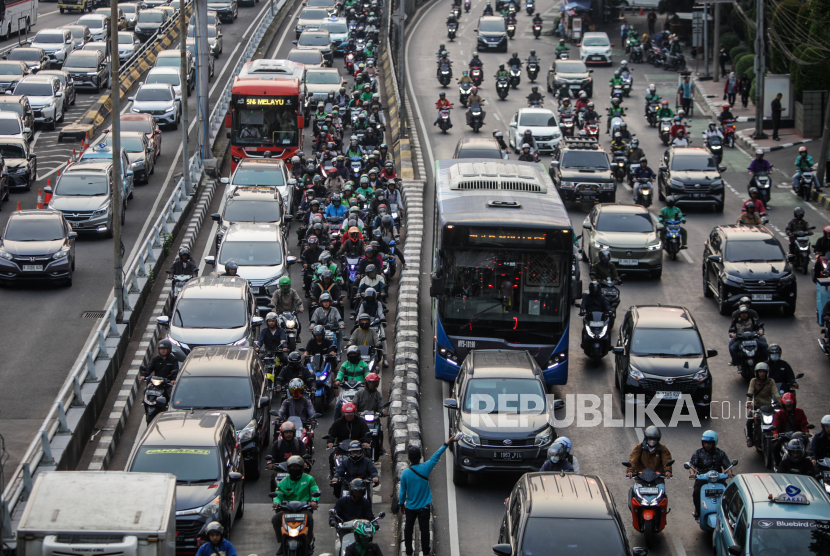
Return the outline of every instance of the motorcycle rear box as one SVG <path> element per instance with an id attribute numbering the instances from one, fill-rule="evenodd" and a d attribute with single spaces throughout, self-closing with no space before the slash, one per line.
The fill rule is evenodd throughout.
<path id="1" fill-rule="evenodd" d="M 821 317 L 822 311 L 825 305 L 830 299 L 830 278 L 819 278 L 816 285 L 817 292 L 816 303 L 816 309 L 817 321 L 819 325 L 822 325 Z"/>

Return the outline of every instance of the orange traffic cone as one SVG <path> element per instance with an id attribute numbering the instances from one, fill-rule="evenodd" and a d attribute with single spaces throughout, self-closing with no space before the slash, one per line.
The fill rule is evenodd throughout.
<path id="1" fill-rule="evenodd" d="M 46 194 L 44 201 L 44 206 L 48 206 L 50 202 L 52 197 L 52 193 L 49 191 L 47 191 Z M 47 179 L 47 187 L 51 188 L 50 179 Z"/>
<path id="2" fill-rule="evenodd" d="M 43 198 L 42 189 L 39 189 L 38 192 L 36 205 L 37 209 L 44 209 L 44 205 Z"/>
<path id="3" fill-rule="evenodd" d="M 639 15 L 642 16 L 644 15 L 644 10 L 642 6 L 641 6 L 639 11 Z"/>
<path id="4" fill-rule="evenodd" d="M 17 202 L 17 206 L 16 210 L 19 211 L 23 210 L 21 209 L 21 205 L 20 201 Z"/>

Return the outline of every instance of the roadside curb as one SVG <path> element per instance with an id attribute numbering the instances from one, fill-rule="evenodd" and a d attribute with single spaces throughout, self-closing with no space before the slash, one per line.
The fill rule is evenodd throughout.
<path id="1" fill-rule="evenodd" d="M 745 131 L 737 131 L 737 137 L 740 143 L 755 151 L 759 148 L 765 152 L 772 152 L 814 141 L 814 139 L 808 139 L 787 143 L 781 144 L 771 147 L 762 147 Z"/>

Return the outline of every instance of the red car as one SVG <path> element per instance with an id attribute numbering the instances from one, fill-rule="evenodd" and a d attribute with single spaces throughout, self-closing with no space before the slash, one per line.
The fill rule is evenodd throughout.
<path id="1" fill-rule="evenodd" d="M 151 115 L 147 114 L 124 114 L 120 117 L 121 131 L 132 131 L 143 132 L 147 137 L 149 143 L 153 146 L 155 159 L 157 159 L 161 152 L 162 133 L 160 128 Z"/>

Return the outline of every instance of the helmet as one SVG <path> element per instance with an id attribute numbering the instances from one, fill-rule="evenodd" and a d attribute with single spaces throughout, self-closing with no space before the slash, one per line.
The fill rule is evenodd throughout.
<path id="1" fill-rule="evenodd" d="M 724 103 L 722 106 L 723 111 L 727 111 L 730 110 L 731 106 L 727 103 Z"/>
<path id="2" fill-rule="evenodd" d="M 718 436 L 716 432 L 712 430 L 707 430 L 702 434 L 701 441 L 703 443 L 709 442 L 713 442 L 716 448 L 718 443 Z"/>
<path id="3" fill-rule="evenodd" d="M 668 107 L 669 104 L 667 100 L 663 100 L 661 103 L 662 106 L 667 107 Z"/>
<path id="4" fill-rule="evenodd" d="M 359 462 L 364 456 L 362 447 L 360 441 L 356 440 L 352 440 L 349 444 L 348 451 L 350 459 L 355 462 Z"/>
<path id="5" fill-rule="evenodd" d="M 354 494 L 358 494 L 361 498 L 365 495 L 366 489 L 363 479 L 356 478 L 351 481 L 349 488 L 350 493 Z"/>
<path id="6" fill-rule="evenodd" d="M 770 360 L 774 361 L 778 361 L 780 359 L 782 352 L 782 348 L 777 344 L 770 344 L 768 348 L 768 353 Z"/>
<path id="7" fill-rule="evenodd" d="M 323 326 L 318 324 L 319 325 L 315 325 L 312 331 L 312 335 L 314 336 L 318 336 L 318 335 L 322 336 L 325 334 L 325 330 Z"/>
<path id="8" fill-rule="evenodd" d="M 293 421 L 287 420 L 280 425 L 280 432 L 283 433 L 287 431 L 292 431 L 296 432 L 296 426 Z"/>
<path id="9" fill-rule="evenodd" d="M 354 403 L 350 402 L 345 402 L 341 407 L 341 412 L 343 415 L 350 414 L 355 414 L 356 412 L 356 407 Z M 358 347 L 356 346 L 351 346 L 354 347 Z"/>
<path id="10" fill-rule="evenodd" d="M 386 213 L 381 220 L 382 225 L 387 228 L 392 228 L 393 226 L 393 219 L 391 215 L 387 214 Z"/>
<path id="11" fill-rule="evenodd" d="M 786 447 L 787 457 L 792 461 L 797 463 L 801 461 L 804 455 L 804 447 L 801 441 L 796 439 L 792 439 L 787 443 Z"/>
<path id="12" fill-rule="evenodd" d="M 297 455 L 289 457 L 286 463 L 286 468 L 290 468 L 293 466 L 299 466 L 304 469 L 304 462 L 302 457 Z"/>
<path id="13" fill-rule="evenodd" d="M 293 399 L 300 399 L 304 393 L 305 387 L 302 380 L 298 378 L 295 378 L 289 381 L 288 387 L 289 393 Z"/>
<path id="14" fill-rule="evenodd" d="M 209 523 L 205 529 L 205 535 L 208 536 L 211 532 L 215 532 L 221 535 L 224 533 L 224 529 L 222 525 L 217 521 L 212 521 L 214 522 Z"/>
<path id="15" fill-rule="evenodd" d="M 380 380 L 380 377 L 375 373 L 374 372 L 367 374 L 364 378 L 364 379 L 367 384 L 371 382 L 371 383 L 375 383 L 379 384 Z"/>
<path id="16" fill-rule="evenodd" d="M 564 446 L 567 453 L 570 453 L 572 449 L 572 443 L 568 437 L 559 437 L 553 442 L 561 444 Z"/>
<path id="17" fill-rule="evenodd" d="M 295 155 L 295 156 L 292 157 L 291 162 L 294 164 L 300 163 L 301 162 L 300 157 Z"/>
<path id="18" fill-rule="evenodd" d="M 621 74 L 620 70 L 616 70 L 614 74 L 616 76 L 614 77 L 619 77 Z"/>
<path id="19" fill-rule="evenodd" d="M 647 444 L 651 447 L 656 447 L 659 443 L 661 439 L 661 433 L 658 427 L 651 425 L 645 429 L 644 434 L 644 438 Z"/>
<path id="20" fill-rule="evenodd" d="M 755 365 L 755 372 L 757 377 L 757 373 L 762 372 L 766 372 L 768 376 L 769 374 L 769 367 L 767 363 L 763 362 L 760 362 Z"/>
<path id="21" fill-rule="evenodd" d="M 595 105 L 594 104 L 593 102 L 589 102 L 587 105 L 587 106 L 589 109 L 593 109 Z"/>
<path id="22" fill-rule="evenodd" d="M 679 109 L 678 112 L 678 116 L 682 119 L 683 116 L 685 116 L 685 111 L 683 109 Z"/>
<path id="23" fill-rule="evenodd" d="M 477 52 L 473 52 L 473 58 L 478 58 L 478 52 L 476 51 Z M 489 2 L 488 3 L 489 5 Z"/>
<path id="24" fill-rule="evenodd" d="M 332 257 L 331 253 L 326 250 L 322 252 L 321 253 L 318 260 L 323 264 L 329 264 L 325 262 L 327 261 L 331 261 Z"/>
<path id="25" fill-rule="evenodd" d="M 738 313 L 749 313 L 749 308 L 745 305 L 740 305 L 738 309 Z"/>
<path id="26" fill-rule="evenodd" d="M 530 52 L 530 56 L 534 56 L 536 55 L 536 51 L 535 49 L 531 49 Z"/>
<path id="27" fill-rule="evenodd" d="M 565 448 L 562 444 L 558 443 L 554 443 L 547 451 L 547 455 L 550 462 L 555 464 L 560 462 L 564 458 L 567 456 L 567 452 Z"/>
<path id="28" fill-rule="evenodd" d="M 190 254 L 190 249 L 188 248 L 189 247 L 183 246 L 179 249 L 179 256 L 187 255 L 189 258 Z"/>
<path id="29" fill-rule="evenodd" d="M 804 212 L 803 208 L 799 207 L 796 207 L 793 213 L 796 218 L 801 217 L 803 217 L 805 213 Z"/>
<path id="30" fill-rule="evenodd" d="M 565 41 L 564 39 L 560 39 L 559 42 L 560 45 L 565 45 Z"/>
<path id="31" fill-rule="evenodd" d="M 324 302 L 329 301 L 327 302 L 332 302 L 332 298 L 330 294 L 326 292 L 322 293 L 318 301 L 322 304 Z"/>
<path id="32" fill-rule="evenodd" d="M 671 207 L 675 206 L 676 200 L 674 196 L 669 196 L 666 198 L 666 202 L 669 207 Z"/>
<path id="33" fill-rule="evenodd" d="M 826 415 L 824 416 L 823 416 L 820 422 L 823 428 L 825 426 L 830 426 L 830 415 Z"/>
<path id="34" fill-rule="evenodd" d="M 652 83 L 647 87 L 651 90 L 655 90 L 656 88 L 655 84 L 653 83 Z"/>
<path id="35" fill-rule="evenodd" d="M 755 203 L 752 201 L 747 201 L 746 203 L 745 201 L 744 208 L 746 210 L 750 210 L 754 212 L 755 208 Z"/>
<path id="36" fill-rule="evenodd" d="M 355 524 L 354 531 L 357 541 L 360 542 L 362 536 L 365 540 L 364 542 L 371 542 L 372 539 L 375 532 L 375 528 L 373 524 L 367 520 L 357 520 Z"/>
<path id="37" fill-rule="evenodd" d="M 364 291 L 364 297 L 368 299 L 372 299 L 376 298 L 376 291 L 374 288 L 370 287 Z"/>
<path id="38" fill-rule="evenodd" d="M 621 66 L 624 67 L 628 66 L 627 65 L 627 61 L 626 60 L 622 60 L 621 62 Z"/>
<path id="39" fill-rule="evenodd" d="M 825 238 L 830 237 L 830 226 L 825 226 L 823 229 L 823 235 Z"/>
<path id="40" fill-rule="evenodd" d="M 764 156 L 764 152 L 761 148 L 757 149 L 755 153 L 756 157 L 762 158 Z M 711 125 L 709 126 L 714 126 L 714 122 L 709 124 Z"/>
<path id="41" fill-rule="evenodd" d="M 538 86 L 533 86 L 532 88 L 532 92 L 538 92 Z"/>
<path id="42" fill-rule="evenodd" d="M 579 97 L 582 98 L 587 98 L 587 93 L 584 91 L 580 91 L 579 93 Z"/>
<path id="43" fill-rule="evenodd" d="M 365 270 L 367 274 L 371 273 L 372 272 L 376 272 L 376 266 L 373 264 L 369 264 L 371 265 L 367 265 Z M 379 231 L 381 230 L 376 230 Z"/>
<path id="44" fill-rule="evenodd" d="M 503 70 L 505 66 L 504 64 L 500 64 L 499 67 L 500 70 Z"/>
<path id="45" fill-rule="evenodd" d="M 751 300 L 748 296 L 744 296 L 739 299 L 739 305 L 746 305 L 747 307 L 751 306 Z"/>
<path id="46" fill-rule="evenodd" d="M 601 292 L 601 288 L 598 282 L 594 281 L 593 281 L 589 283 L 589 294 L 592 295 L 597 295 Z"/>
<path id="47" fill-rule="evenodd" d="M 795 406 L 796 401 L 795 397 L 792 393 L 788 392 L 782 396 L 781 401 L 782 405 L 786 406 L 790 405 L 791 406 Z"/>
<path id="48" fill-rule="evenodd" d="M 158 351 L 159 350 L 165 349 L 169 351 L 172 349 L 172 344 L 169 340 L 165 339 L 164 339 L 160 341 L 159 340 L 157 347 Z"/>
<path id="49" fill-rule="evenodd" d="M 621 139 L 622 136 L 620 132 L 618 131 L 614 133 L 614 139 Z"/>
<path id="50" fill-rule="evenodd" d="M 631 147 L 634 148 L 638 148 L 639 144 L 639 140 L 635 138 L 631 140 Z"/>
<path id="51" fill-rule="evenodd" d="M 517 52 L 513 52 L 512 55 L 512 57 L 516 58 L 517 56 L 518 58 L 518 54 Z"/>
<path id="52" fill-rule="evenodd" d="M 620 103 L 621 102 L 619 98 L 617 97 L 616 97 L 612 99 L 612 103 L 614 106 L 618 106 Z"/>
<path id="53" fill-rule="evenodd" d="M 523 149 L 521 150 L 530 149 L 530 145 L 527 143 L 523 143 L 521 148 Z"/>
<path id="54" fill-rule="evenodd" d="M 754 194 L 757 195 L 760 193 L 756 187 L 751 187 L 750 189 L 749 187 L 749 192 L 750 196 Z"/>
<path id="55" fill-rule="evenodd" d="M 808 151 L 807 147 L 803 146 L 799 147 L 799 154 L 804 153 L 806 154 Z"/>
<path id="56" fill-rule="evenodd" d="M 276 321 L 278 318 L 277 314 L 276 313 L 272 311 L 273 312 L 269 312 L 266 316 L 266 322 L 270 320 L 272 320 Z"/>
<path id="57" fill-rule="evenodd" d="M 605 264 L 606 264 L 610 263 L 611 255 L 610 251 L 607 249 L 602 249 L 600 252 L 600 261 Z"/>
<path id="58" fill-rule="evenodd" d="M 440 92 L 439 94 L 439 98 L 444 99 L 446 97 L 446 93 L 444 92 Z"/>
<path id="59" fill-rule="evenodd" d="M 301 357 L 300 353 L 296 351 L 292 351 L 288 356 L 288 364 L 292 367 L 296 367 L 301 365 Z"/>
<path id="60" fill-rule="evenodd" d="M 333 274 L 331 270 L 329 269 L 325 269 L 320 275 L 322 280 L 332 280 L 333 278 Z"/>

